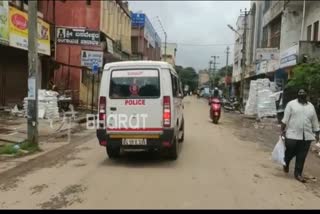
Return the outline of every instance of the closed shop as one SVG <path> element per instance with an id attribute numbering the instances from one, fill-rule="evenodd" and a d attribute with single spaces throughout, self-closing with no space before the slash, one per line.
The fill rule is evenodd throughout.
<path id="1" fill-rule="evenodd" d="M 23 100 L 27 95 L 27 90 L 28 68 L 28 60 L 27 51 L 22 50 L 5 46 L 0 46 L 0 106 L 13 106 L 16 104 L 22 104 Z"/>

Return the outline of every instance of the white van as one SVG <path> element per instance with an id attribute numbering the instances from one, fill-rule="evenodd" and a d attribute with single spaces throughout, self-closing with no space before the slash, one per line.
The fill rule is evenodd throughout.
<path id="1" fill-rule="evenodd" d="M 170 158 L 175 160 L 178 156 L 179 145 L 184 139 L 183 95 L 182 85 L 176 72 L 169 63 L 157 61 L 126 61 L 106 64 L 103 71 L 100 88 L 98 116 L 99 120 L 99 127 L 97 130 L 97 135 L 100 145 L 105 146 L 108 154 L 109 158 L 115 158 L 120 156 L 120 151 L 166 151 Z"/>

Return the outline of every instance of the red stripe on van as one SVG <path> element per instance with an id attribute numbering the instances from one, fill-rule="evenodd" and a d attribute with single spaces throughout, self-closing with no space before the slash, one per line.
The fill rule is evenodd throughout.
<path id="1" fill-rule="evenodd" d="M 107 128 L 107 130 L 112 131 L 163 131 L 163 129 L 161 128 Z"/>

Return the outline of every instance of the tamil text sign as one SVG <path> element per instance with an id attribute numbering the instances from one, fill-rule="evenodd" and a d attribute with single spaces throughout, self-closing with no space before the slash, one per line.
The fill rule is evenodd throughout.
<path id="1" fill-rule="evenodd" d="M 27 13 L 21 11 L 13 7 L 10 7 L 9 12 L 9 42 L 10 46 L 21 49 L 28 50 L 28 17 Z M 50 28 L 49 24 L 40 19 L 38 19 L 37 27 L 38 31 L 38 52 L 46 55 L 50 55 L 51 50 L 50 49 Z"/>
<path id="2" fill-rule="evenodd" d="M 57 43 L 71 44 L 78 45 L 97 46 L 101 45 L 100 44 L 100 32 L 96 31 L 89 30 L 82 28 L 75 28 L 57 27 L 56 30 L 56 38 Z"/>
<path id="3" fill-rule="evenodd" d="M 269 61 L 270 60 L 279 60 L 279 49 L 277 48 L 260 48 L 256 49 L 256 61 L 259 62 L 265 60 Z"/>

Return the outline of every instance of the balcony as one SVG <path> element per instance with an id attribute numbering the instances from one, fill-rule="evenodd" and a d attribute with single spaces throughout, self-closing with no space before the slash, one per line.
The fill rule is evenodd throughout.
<path id="1" fill-rule="evenodd" d="M 302 63 L 305 59 L 307 62 L 315 59 L 320 59 L 320 41 L 301 41 L 299 42 L 298 53 L 298 63 Z"/>

